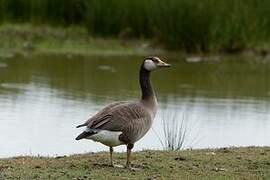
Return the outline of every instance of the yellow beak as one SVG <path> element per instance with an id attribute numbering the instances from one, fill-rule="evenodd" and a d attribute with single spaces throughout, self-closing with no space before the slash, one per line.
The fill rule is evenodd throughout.
<path id="1" fill-rule="evenodd" d="M 159 61 L 157 65 L 159 67 L 170 67 L 171 65 L 167 63 L 166 63 L 159 59 Z"/>

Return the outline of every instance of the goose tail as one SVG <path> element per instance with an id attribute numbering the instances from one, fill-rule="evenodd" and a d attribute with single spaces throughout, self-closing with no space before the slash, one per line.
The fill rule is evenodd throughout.
<path id="1" fill-rule="evenodd" d="M 75 139 L 78 140 L 86 138 L 97 133 L 97 131 L 92 129 L 88 129 L 87 127 L 87 129 L 77 136 Z"/>
<path id="2" fill-rule="evenodd" d="M 87 124 L 82 124 L 77 126 L 75 127 L 77 128 L 81 128 L 79 127 L 87 126 Z"/>

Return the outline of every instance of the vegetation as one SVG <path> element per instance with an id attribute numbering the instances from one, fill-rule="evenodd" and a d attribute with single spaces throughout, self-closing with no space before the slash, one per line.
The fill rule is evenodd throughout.
<path id="1" fill-rule="evenodd" d="M 188 128 L 186 123 L 186 119 L 184 115 L 182 119 L 179 119 L 177 114 L 176 113 L 170 114 L 172 113 L 166 113 L 168 114 L 163 114 L 162 122 L 164 135 L 164 139 L 159 139 L 165 151 L 166 150 L 178 150 L 183 149 L 187 139 Z"/>
<path id="2" fill-rule="evenodd" d="M 35 26 L 27 24 L 19 25 L 7 24 L 0 26 L 0 57 L 11 57 L 17 54 L 21 54 L 25 55 L 35 53 L 55 54 L 72 55 L 119 55 L 142 55 L 155 54 L 163 50 L 157 47 L 153 48 L 150 42 L 145 40 L 119 40 L 115 38 L 103 38 L 93 37 L 89 36 L 86 29 L 81 27 L 76 26 L 71 26 L 67 28 L 61 27 Z"/>
<path id="3" fill-rule="evenodd" d="M 76 155 L 52 158 L 40 157 L 17 157 L 5 159 L 0 159 L 0 179 L 91 179 L 137 179 L 138 177 L 141 179 L 225 179 L 231 180 L 232 179 L 270 179 L 270 164 L 269 160 L 270 152 L 270 148 L 249 147 L 247 148 L 225 148 L 219 149 L 197 150 L 171 151 L 146 151 L 136 152 L 132 154 L 133 166 L 141 169 L 137 171 L 133 171 L 121 168 L 113 168 L 108 166 L 109 160 L 109 152 L 104 152 L 80 155 Z M 124 164 L 126 153 L 115 153 L 114 158 L 117 164 Z"/>
<path id="4" fill-rule="evenodd" d="M 220 51 L 232 52 L 255 47 L 259 49 L 265 49 L 269 47 L 270 33 L 270 12 L 269 14 L 270 1 L 266 0 L 219 0 L 206 0 L 202 1 L 192 0 L 150 0 L 146 1 L 142 0 L 133 1 L 119 0 L 24 0 L 0 0 L 0 24 L 9 23 L 30 23 L 35 25 L 68 26 L 80 26 L 87 29 L 87 32 L 93 36 L 112 37 L 137 38 L 143 39 L 148 38 L 153 39 L 169 48 L 184 50 L 191 52 L 197 52 Z"/>

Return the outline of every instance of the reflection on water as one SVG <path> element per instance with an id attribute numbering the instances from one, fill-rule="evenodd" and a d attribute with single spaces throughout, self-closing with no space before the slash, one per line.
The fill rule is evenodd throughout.
<path id="1" fill-rule="evenodd" d="M 29 154 L 56 155 L 78 153 L 93 151 L 108 150 L 104 145 L 85 140 L 78 142 L 73 139 L 81 130 L 74 128 L 105 105 L 114 101 L 135 99 L 141 94 L 138 85 L 138 70 L 142 57 L 75 57 L 53 56 L 33 56 L 8 59 L 0 59 L 0 147 L 0 157 Z M 246 145 L 270 145 L 270 104 L 269 100 L 270 92 L 270 64 L 251 61 L 236 60 L 227 60 L 220 62 L 187 63 L 180 59 L 169 58 L 173 68 L 154 72 L 152 76 L 154 86 L 157 92 L 159 101 L 159 110 L 152 130 L 134 146 L 136 150 L 151 148 L 156 149 L 162 148 L 157 136 L 162 137 L 162 114 L 169 112 L 177 113 L 186 117 L 188 128 L 192 130 L 187 140 L 186 147 L 200 148 L 205 147 L 214 147 Z M 116 150 L 124 150 L 125 147 L 120 147 Z"/>

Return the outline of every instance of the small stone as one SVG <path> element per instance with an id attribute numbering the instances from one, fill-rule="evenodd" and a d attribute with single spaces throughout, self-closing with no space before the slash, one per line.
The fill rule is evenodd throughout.
<path id="1" fill-rule="evenodd" d="M 217 172 L 222 171 L 227 171 L 227 169 L 223 168 L 214 167 L 216 168 L 212 169 Z"/>
<path id="2" fill-rule="evenodd" d="M 237 156 L 236 159 L 242 159 L 242 157 L 241 156 Z"/>
<path id="3" fill-rule="evenodd" d="M 66 157 L 65 155 L 63 156 L 56 156 L 55 159 L 58 159 Z"/>
<path id="4" fill-rule="evenodd" d="M 227 148 L 223 148 L 220 150 L 224 153 L 227 153 L 232 152 Z"/>
<path id="5" fill-rule="evenodd" d="M 197 63 L 202 61 L 203 59 L 204 58 L 197 56 L 199 57 L 188 57 L 186 58 L 186 62 L 191 63 Z"/>
<path id="6" fill-rule="evenodd" d="M 186 160 L 186 158 L 181 156 L 177 157 L 175 159 L 173 159 L 179 161 L 177 160 L 182 161 Z"/>

